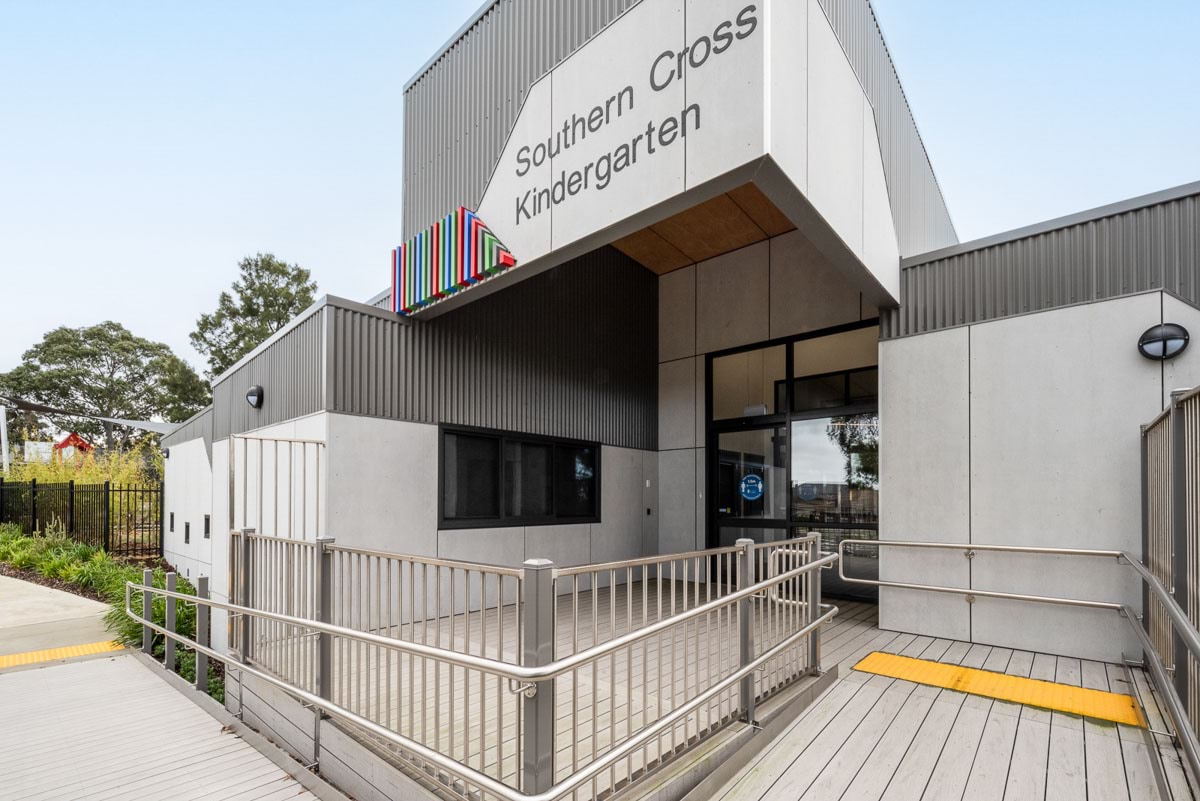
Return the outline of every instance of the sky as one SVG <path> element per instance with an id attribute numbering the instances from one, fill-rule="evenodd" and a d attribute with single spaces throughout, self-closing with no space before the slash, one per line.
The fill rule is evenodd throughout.
<path id="1" fill-rule="evenodd" d="M 405 82 L 478 6 L 481 0 L 173 3 L 0 0 L 0 371 L 12 369 L 48 329 L 118 320 L 137 335 L 166 343 L 199 370 L 206 365 L 187 340 L 198 316 L 215 308 L 218 294 L 235 280 L 239 259 L 263 251 L 310 268 L 321 292 L 365 300 L 388 284 L 389 253 L 401 234 L 402 89 Z M 1200 179 L 1200 90 L 1195 79 L 1194 42 L 1200 27 L 1200 3 L 1166 0 L 1145 4 L 1099 0 L 978 2 L 875 0 L 876 10 L 961 241 Z"/>

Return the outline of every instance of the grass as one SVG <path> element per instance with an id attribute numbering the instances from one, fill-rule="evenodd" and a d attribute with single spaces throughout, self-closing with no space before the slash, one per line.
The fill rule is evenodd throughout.
<path id="1" fill-rule="evenodd" d="M 0 561 L 20 570 L 31 571 L 49 579 L 59 580 L 96 595 L 111 607 L 105 617 L 105 623 L 118 642 L 131 647 L 141 647 L 143 627 L 125 614 L 125 585 L 128 580 L 140 584 L 142 580 L 142 566 L 115 559 L 100 548 L 77 542 L 65 536 L 59 527 L 52 526 L 37 535 L 24 535 L 18 526 L 0 523 Z M 176 603 L 176 631 L 184 637 L 194 638 L 196 619 L 195 606 Z M 186 681 L 193 682 L 195 677 L 195 658 L 192 652 L 177 648 L 177 671 Z M 209 664 L 208 693 L 219 701 L 224 699 L 223 676 Z M 154 596 L 152 620 L 159 625 L 165 625 L 166 598 Z M 153 570 L 152 586 L 164 588 L 166 572 L 160 565 Z M 177 592 L 194 596 L 196 590 L 183 577 L 177 577 Z M 154 655 L 161 660 L 164 650 L 164 636 L 154 634 Z M 132 608 L 139 609 L 142 602 L 142 594 L 135 591 L 131 598 Z"/>

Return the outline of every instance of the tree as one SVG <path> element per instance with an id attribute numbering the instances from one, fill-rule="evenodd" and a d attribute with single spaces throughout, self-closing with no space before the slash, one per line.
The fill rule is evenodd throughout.
<path id="1" fill-rule="evenodd" d="M 272 254 L 261 254 L 243 259 L 239 264 L 239 279 L 232 284 L 232 292 L 221 292 L 215 313 L 201 315 L 190 338 L 194 347 L 208 358 L 210 378 L 219 375 L 285 325 L 295 316 L 313 303 L 318 289 L 308 270 L 279 260 Z"/>
<path id="2" fill-rule="evenodd" d="M 119 324 L 110 321 L 83 328 L 56 328 L 23 354 L 22 364 L 8 373 L 0 374 L 0 393 L 69 412 L 65 416 L 48 415 L 57 426 L 95 437 L 103 436 L 107 448 L 127 444 L 140 432 L 130 428 L 74 415 L 85 415 L 144 421 L 158 416 L 170 422 L 182 421 L 205 405 L 209 399 L 208 389 L 194 371 L 163 344 L 137 337 Z"/>
<path id="3" fill-rule="evenodd" d="M 879 437 L 878 415 L 874 413 L 863 413 L 834 418 L 827 428 L 827 437 L 840 448 L 845 458 L 845 464 L 847 484 L 853 489 L 868 489 L 877 488 L 879 479 L 878 447 Z"/>

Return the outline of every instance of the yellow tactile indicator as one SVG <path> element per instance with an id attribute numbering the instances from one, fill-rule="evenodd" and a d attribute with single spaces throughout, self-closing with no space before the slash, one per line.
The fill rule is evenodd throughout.
<path id="1" fill-rule="evenodd" d="M 996 699 L 1140 727 L 1146 726 L 1133 696 L 1078 687 L 880 652 L 873 652 L 855 665 L 855 670 Z"/>
<path id="2" fill-rule="evenodd" d="M 123 646 L 115 642 L 108 641 L 71 646 L 0 656 L 0 669 L 34 664 L 121 650 Z"/>

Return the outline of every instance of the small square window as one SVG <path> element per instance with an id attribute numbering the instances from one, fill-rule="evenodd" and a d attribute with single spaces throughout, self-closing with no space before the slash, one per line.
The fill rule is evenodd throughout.
<path id="1" fill-rule="evenodd" d="M 184 526 L 184 543 L 186 544 L 190 543 L 190 523 L 185 521 Z"/>

